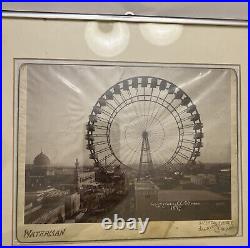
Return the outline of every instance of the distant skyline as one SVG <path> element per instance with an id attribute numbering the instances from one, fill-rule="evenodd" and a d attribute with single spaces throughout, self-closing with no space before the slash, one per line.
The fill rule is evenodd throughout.
<path id="1" fill-rule="evenodd" d="M 162 78 L 174 83 L 183 89 L 191 98 L 196 105 L 201 116 L 201 119 L 204 124 L 204 146 L 201 150 L 201 156 L 196 160 L 205 163 L 230 163 L 231 157 L 231 104 L 230 99 L 231 95 L 230 86 L 236 79 L 232 70 L 226 69 L 175 68 L 157 67 L 146 67 L 98 66 L 70 65 L 41 65 L 29 64 L 27 72 L 27 103 L 26 164 L 32 164 L 35 156 L 40 153 L 41 149 L 50 159 L 52 164 L 67 166 L 74 166 L 75 158 L 79 159 L 81 165 L 93 165 L 93 161 L 88 158 L 90 152 L 85 148 L 86 142 L 84 138 L 85 132 L 85 125 L 88 121 L 88 117 L 94 105 L 99 97 L 110 87 L 118 82 L 131 77 L 144 75 L 158 77 Z"/>

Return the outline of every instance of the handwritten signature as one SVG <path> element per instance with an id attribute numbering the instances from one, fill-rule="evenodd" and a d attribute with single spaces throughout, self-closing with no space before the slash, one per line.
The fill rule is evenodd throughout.
<path id="1" fill-rule="evenodd" d="M 215 220 L 217 221 L 208 220 L 210 221 L 200 221 L 199 224 L 198 230 L 201 231 L 207 231 L 220 232 L 226 231 L 230 230 L 234 228 L 233 222 L 231 220 L 219 221 Z"/>

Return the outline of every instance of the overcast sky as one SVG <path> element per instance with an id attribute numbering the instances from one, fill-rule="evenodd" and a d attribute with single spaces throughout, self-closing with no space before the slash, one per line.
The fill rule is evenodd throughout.
<path id="1" fill-rule="evenodd" d="M 27 87 L 27 134 L 26 163 L 32 163 L 34 158 L 41 150 L 48 155 L 53 164 L 64 165 L 74 165 L 75 157 L 79 158 L 80 162 L 86 165 L 92 165 L 92 161 L 88 159 L 88 152 L 85 148 L 85 142 L 84 138 L 85 128 L 90 113 L 98 98 L 111 86 L 124 79 L 140 75 L 159 77 L 174 83 L 183 89 L 191 98 L 196 105 L 204 125 L 204 132 L 205 136 L 203 140 L 204 146 L 201 151 L 201 155 L 197 161 L 213 163 L 230 162 L 231 153 L 230 148 L 231 131 L 230 120 L 231 116 L 230 111 L 230 85 L 236 80 L 232 70 L 224 69 L 174 68 L 159 67 L 157 68 L 109 66 L 60 65 L 39 65 L 28 65 Z"/>

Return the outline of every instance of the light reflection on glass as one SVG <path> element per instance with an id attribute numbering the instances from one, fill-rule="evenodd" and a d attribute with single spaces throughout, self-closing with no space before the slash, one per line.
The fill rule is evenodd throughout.
<path id="1" fill-rule="evenodd" d="M 96 54 L 100 56 L 107 57 L 113 57 L 118 55 L 124 51 L 128 45 L 130 36 L 129 29 L 126 23 L 122 23 L 118 22 L 116 23 L 112 23 L 112 29 L 107 31 L 108 30 L 102 30 L 100 27 L 100 23 L 96 22 L 90 22 L 86 24 L 85 33 L 85 37 L 87 44 L 92 51 Z M 111 24 L 107 24 L 105 25 L 109 25 Z"/>
<path id="2" fill-rule="evenodd" d="M 182 25 L 172 24 L 165 24 L 147 23 L 143 23 L 139 25 L 141 32 L 144 38 L 149 42 L 154 45 L 162 46 L 166 46 L 171 44 L 178 40 L 183 32 L 183 27 Z"/>

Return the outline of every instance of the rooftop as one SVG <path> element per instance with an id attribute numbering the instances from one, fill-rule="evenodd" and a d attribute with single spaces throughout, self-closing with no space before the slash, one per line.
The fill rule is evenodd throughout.
<path id="1" fill-rule="evenodd" d="M 205 190 L 160 190 L 158 193 L 158 201 L 204 201 L 221 201 L 229 199 L 221 195 L 220 194 Z"/>
<path id="2" fill-rule="evenodd" d="M 152 181 L 148 180 L 147 181 L 145 180 L 141 181 L 139 181 L 135 183 L 135 190 L 158 190 L 158 188 Z"/>

